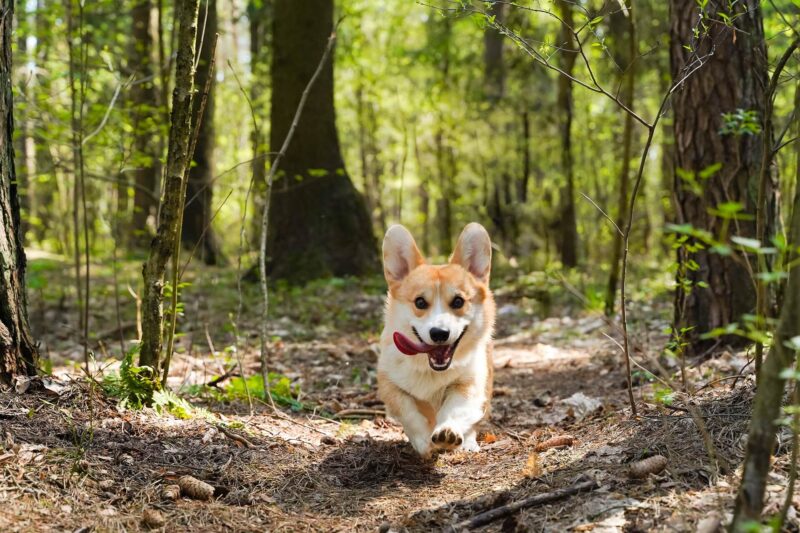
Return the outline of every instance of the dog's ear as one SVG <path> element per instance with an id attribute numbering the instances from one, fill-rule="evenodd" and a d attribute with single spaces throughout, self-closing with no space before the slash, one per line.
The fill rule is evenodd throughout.
<path id="1" fill-rule="evenodd" d="M 488 283 L 490 275 L 492 249 L 489 234 L 483 226 L 477 223 L 470 223 L 465 227 L 460 236 L 454 251 L 450 259 L 450 263 L 460 265 L 467 270 L 480 281 L 484 283 Z"/>
<path id="2" fill-rule="evenodd" d="M 383 260 L 385 277 L 390 288 L 399 283 L 415 268 L 425 262 L 410 232 L 403 225 L 393 225 L 388 229 L 383 242 Z"/>

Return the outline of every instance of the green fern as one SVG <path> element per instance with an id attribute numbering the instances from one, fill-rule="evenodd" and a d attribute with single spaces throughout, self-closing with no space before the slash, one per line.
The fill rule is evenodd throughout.
<path id="1" fill-rule="evenodd" d="M 139 409 L 153 404 L 154 394 L 161 389 L 152 366 L 138 366 L 134 364 L 134 357 L 139 353 L 138 344 L 124 356 L 118 373 L 111 373 L 104 376 L 102 384 L 103 388 L 108 395 L 119 398 L 119 404 L 120 408 Z"/>

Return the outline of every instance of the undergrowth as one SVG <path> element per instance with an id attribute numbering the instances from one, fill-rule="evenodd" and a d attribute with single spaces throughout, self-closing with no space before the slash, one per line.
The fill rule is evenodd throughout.
<path id="1" fill-rule="evenodd" d="M 181 419 L 187 419 L 197 416 L 207 419 L 214 419 L 213 415 L 205 409 L 196 407 L 170 390 L 161 387 L 151 366 L 138 366 L 133 362 L 138 353 L 138 346 L 126 353 L 121 363 L 119 372 L 112 372 L 104 375 L 101 384 L 103 389 L 107 395 L 118 399 L 118 407 L 122 410 L 140 410 L 146 407 L 152 408 L 158 415 L 169 414 Z"/>
<path id="2" fill-rule="evenodd" d="M 244 379 L 238 376 L 230 379 L 223 388 L 204 385 L 193 385 L 186 388 L 186 394 L 197 397 L 206 397 L 214 401 L 224 402 L 239 401 L 246 401 L 248 397 L 264 399 L 266 398 L 263 380 L 261 375 L 253 375 Z M 276 373 L 269 373 L 268 377 L 269 385 L 269 393 L 276 405 L 287 407 L 295 411 L 301 411 L 309 407 L 301 401 L 301 390 L 299 385 L 293 384 L 287 376 Z"/>

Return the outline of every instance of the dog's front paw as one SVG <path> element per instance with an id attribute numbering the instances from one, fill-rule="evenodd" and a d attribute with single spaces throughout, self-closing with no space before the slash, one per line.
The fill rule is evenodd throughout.
<path id="1" fill-rule="evenodd" d="M 451 449 L 455 449 L 462 445 L 464 438 L 460 432 L 448 426 L 442 426 L 436 429 L 435 429 L 431 437 L 431 441 L 436 448 L 449 450 Z"/>

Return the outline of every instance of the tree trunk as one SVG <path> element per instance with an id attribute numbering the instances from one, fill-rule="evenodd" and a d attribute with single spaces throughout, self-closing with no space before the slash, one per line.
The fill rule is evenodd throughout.
<path id="1" fill-rule="evenodd" d="M 257 249 L 262 221 L 262 216 L 266 198 L 267 156 L 268 148 L 260 118 L 259 110 L 266 108 L 269 103 L 265 101 L 269 77 L 269 62 L 271 45 L 269 29 L 272 25 L 272 0 L 249 0 L 247 10 L 249 21 L 251 68 L 250 98 L 258 123 L 251 133 L 251 143 L 253 156 L 252 171 L 253 186 L 251 191 L 252 215 L 250 226 L 251 236 L 249 240 Z"/>
<path id="2" fill-rule="evenodd" d="M 333 64 L 333 60 L 326 63 L 306 102 L 306 109 L 299 121 L 293 140 L 282 161 L 272 193 L 268 253 L 272 278 L 302 281 L 329 276 L 359 275 L 374 272 L 378 269 L 377 246 L 363 198 L 354 187 L 344 167 L 335 122 Z M 271 121 L 270 144 L 275 150 L 280 147 L 288 132 L 304 88 L 318 65 L 333 27 L 333 0 L 277 0 L 274 5 Z"/>
<path id="3" fill-rule="evenodd" d="M 359 82 L 355 92 L 356 104 L 356 114 L 358 118 L 358 141 L 360 166 L 362 182 L 366 207 L 371 219 L 375 219 L 376 203 L 377 205 L 376 195 L 371 178 L 369 155 L 369 148 L 367 140 L 367 131 L 366 114 L 364 100 L 364 92 L 363 83 Z"/>
<path id="4" fill-rule="evenodd" d="M 215 265 L 222 262 L 219 240 L 211 225 L 214 209 L 212 203 L 213 193 L 215 132 L 214 123 L 214 82 L 212 78 L 207 97 L 202 121 L 199 127 L 199 131 L 193 159 L 195 164 L 189 171 L 182 229 L 182 244 L 188 250 L 193 250 L 197 245 L 197 257 L 207 265 Z M 199 87 L 205 87 L 209 78 L 214 42 L 214 36 L 217 32 L 217 0 L 205 0 L 200 4 L 198 20 L 197 43 L 199 58 L 195 84 Z M 200 98 L 194 99 L 192 116 L 197 120 L 200 104 Z M 205 19 L 206 25 L 203 31 L 202 24 Z"/>
<path id="5" fill-rule="evenodd" d="M 136 185 L 134 189 L 132 224 L 132 232 L 127 232 L 132 238 L 128 244 L 141 248 L 148 246 L 153 233 L 148 226 L 148 217 L 156 215 L 157 203 L 154 198 L 158 197 L 158 161 L 157 143 L 154 139 L 157 130 L 152 122 L 158 119 L 157 104 L 159 100 L 155 79 L 155 72 L 152 55 L 154 46 L 150 23 L 152 4 L 151 0 L 136 0 L 131 10 L 133 24 L 131 41 L 129 50 L 128 73 L 135 76 L 130 88 L 130 117 L 133 130 L 133 157 L 131 162 L 135 170 L 131 171 L 131 178 Z M 127 206 L 128 186 L 120 186 L 120 200 Z"/>
<path id="6" fill-rule="evenodd" d="M 761 369 L 750 427 L 742 479 L 735 505 L 734 517 L 731 530 L 737 532 L 744 529 L 744 524 L 749 521 L 760 521 L 762 512 L 765 487 L 774 448 L 777 426 L 776 421 L 780 416 L 782 400 L 786 381 L 782 376 L 783 370 L 790 369 L 796 355 L 795 351 L 787 345 L 791 339 L 800 335 L 800 263 L 800 256 L 797 252 L 800 241 L 800 152 L 799 148 L 795 193 L 790 226 L 788 230 L 788 241 L 795 252 L 786 263 L 797 262 L 789 273 L 778 324 L 769 353 Z"/>
<path id="7" fill-rule="evenodd" d="M 691 75 L 673 97 L 675 145 L 675 174 L 673 186 L 676 200 L 676 222 L 707 231 L 719 239 L 725 221 L 708 213 L 720 204 L 734 202 L 741 204 L 745 213 L 752 214 L 756 212 L 757 186 L 762 150 L 761 135 L 750 132 L 721 133 L 724 123 L 723 114 L 740 110 L 761 112 L 765 107 L 765 92 L 767 85 L 767 57 L 760 6 L 758 0 L 748 0 L 735 4 L 734 13 L 727 13 L 728 1 L 710 0 L 706 8 L 708 17 L 717 21 L 722 12 L 735 21 L 735 29 L 720 23 L 708 24 L 708 36 L 694 37 L 693 30 L 698 22 L 698 6 L 696 0 L 671 0 L 671 62 L 673 79 L 683 78 L 691 53 L 684 46 L 695 47 L 698 56 L 703 57 L 713 50 L 705 65 Z M 754 282 L 743 258 L 755 266 L 752 258 L 743 257 L 739 260 L 704 249 L 690 254 L 683 248 L 678 250 L 678 263 L 696 262 L 699 267 L 686 273 L 691 285 L 689 289 L 679 282 L 676 296 L 674 329 L 692 328 L 683 339 L 689 354 L 703 353 L 717 341 L 700 339 L 701 334 L 739 320 L 742 315 L 754 312 L 756 298 Z M 756 224 L 749 220 L 738 220 L 731 223 L 731 231 L 742 237 L 756 238 Z M 690 172 L 703 187 L 699 196 L 684 184 L 679 172 Z M 699 173 L 715 164 L 722 164 L 721 169 L 708 179 L 700 178 Z M 728 344 L 741 345 L 745 340 L 732 336 L 720 340 Z M 766 205 L 774 206 L 773 186 L 769 184 Z M 771 220 L 775 210 L 769 207 L 766 220 Z"/>
<path id="8" fill-rule="evenodd" d="M 522 175 L 518 183 L 517 199 L 520 204 L 525 205 L 528 199 L 528 190 L 531 171 L 530 128 L 530 117 L 527 108 L 520 114 L 523 133 L 520 144 L 520 149 L 522 160 Z"/>
<path id="9" fill-rule="evenodd" d="M 564 183 L 560 191 L 560 237 L 558 243 L 562 264 L 569 268 L 577 266 L 578 260 L 578 239 L 574 190 L 574 175 L 571 130 L 573 111 L 572 82 L 565 76 L 559 74 L 558 79 L 557 106 L 561 116 L 561 167 Z M 560 58 L 560 67 L 566 74 L 571 74 L 576 60 L 577 50 L 572 33 L 573 17 L 571 3 L 566 0 L 557 0 L 556 5 L 562 21 L 559 44 L 562 48 Z"/>
<path id="10" fill-rule="evenodd" d="M 164 192 L 161 202 L 158 230 L 152 241 L 149 256 L 143 268 L 144 290 L 142 300 L 142 331 L 140 365 L 152 366 L 158 377 L 161 370 L 159 366 L 163 340 L 163 294 L 166 266 L 175 249 L 185 193 L 185 178 L 190 159 L 190 146 L 196 33 L 199 0 L 182 0 L 176 4 L 176 21 L 179 25 L 179 32 L 176 65 L 176 80 L 173 96 Z"/>
<path id="11" fill-rule="evenodd" d="M 625 11 L 617 9 L 610 15 L 610 21 L 613 43 L 612 52 L 618 66 L 624 70 L 622 74 L 626 77 L 620 99 L 632 111 L 634 107 L 635 79 L 635 64 L 637 57 L 637 45 L 632 6 Z M 623 227 L 628 207 L 628 192 L 629 188 L 634 120 L 630 113 L 625 113 L 623 131 L 621 162 L 616 219 L 616 224 L 619 229 Z M 605 308 L 606 315 L 610 316 L 614 314 L 620 273 L 620 265 L 623 249 L 623 237 L 621 232 L 613 229 L 613 252 L 606 295 Z M 627 48 L 622 44 L 627 43 Z"/>
<path id="12" fill-rule="evenodd" d="M 35 375 L 38 359 L 38 352 L 29 330 L 25 292 L 25 259 L 20 228 L 20 207 L 14 162 L 13 137 L 12 62 L 12 25 L 14 0 L 0 0 L 0 8 L 4 15 L 0 24 L 0 111 L 0 218 L 0 258 L 2 282 L 0 286 L 0 386 L 10 386 L 16 375 Z"/>
<path id="13" fill-rule="evenodd" d="M 429 174 L 422 164 L 420 151 L 418 142 L 416 126 L 412 122 L 412 138 L 417 175 L 420 179 L 418 188 L 419 206 L 419 210 L 421 217 L 422 237 L 421 241 L 422 249 L 426 254 L 430 253 L 430 239 L 429 206 L 430 200 L 429 185 L 430 181 Z"/>
<path id="14" fill-rule="evenodd" d="M 374 193 L 375 206 L 376 212 L 376 222 L 381 233 L 384 235 L 387 229 L 386 216 L 386 211 L 383 200 L 383 187 L 382 178 L 384 174 L 384 164 L 381 159 L 380 149 L 376 137 L 376 133 L 379 127 L 378 123 L 378 119 L 374 102 L 368 102 L 366 106 L 367 122 L 369 128 L 368 143 L 371 160 L 370 171 L 368 179 L 371 179 L 371 188 Z"/>
<path id="15" fill-rule="evenodd" d="M 491 26 L 487 26 L 484 32 L 484 38 L 485 94 L 488 101 L 493 104 L 501 100 L 504 94 L 505 82 L 505 65 L 503 59 L 504 36 Z M 489 9 L 489 13 L 494 17 L 497 23 L 504 24 L 507 7 L 505 3 L 493 3 Z"/>
<path id="16" fill-rule="evenodd" d="M 448 254 L 452 246 L 452 214 L 450 198 L 451 198 L 451 189 L 452 177 L 446 166 L 446 149 L 443 128 L 444 127 L 440 126 L 435 136 L 435 142 L 437 175 L 439 183 L 440 198 L 436 202 L 436 215 L 439 232 L 438 254 L 442 255 Z M 444 117 L 439 120 L 440 124 L 444 122 Z"/>

